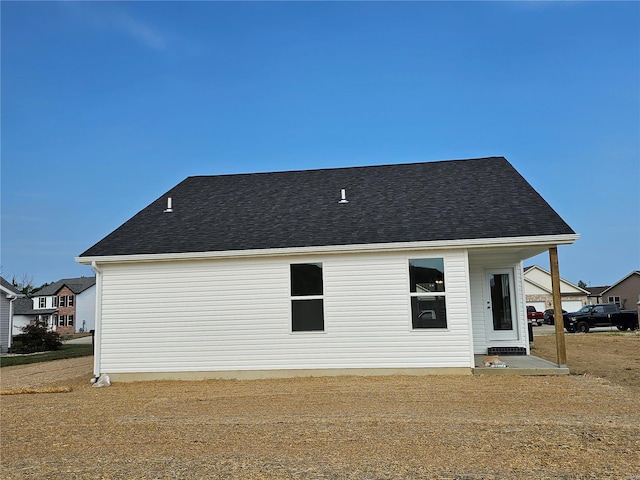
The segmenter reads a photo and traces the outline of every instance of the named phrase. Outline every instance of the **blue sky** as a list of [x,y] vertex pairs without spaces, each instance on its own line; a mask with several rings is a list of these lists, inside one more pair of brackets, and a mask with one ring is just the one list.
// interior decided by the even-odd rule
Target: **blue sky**
[[[504,155],[581,237],[574,245],[559,248],[561,276],[569,281],[600,285],[612,284],[640,266],[640,2],[13,2],[1,2],[1,121],[1,267],[4,278],[31,276],[35,285],[68,277],[93,274],[90,268],[76,264],[74,258],[187,176],[383,164]],[[525,263],[548,267],[546,253]]]

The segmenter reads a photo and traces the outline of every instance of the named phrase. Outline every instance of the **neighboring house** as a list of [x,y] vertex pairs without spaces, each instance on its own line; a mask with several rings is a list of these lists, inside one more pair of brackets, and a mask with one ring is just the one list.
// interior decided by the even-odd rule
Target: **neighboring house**
[[18,299],[25,296],[20,291],[15,288],[12,284],[0,276],[0,353],[6,353],[11,345],[14,311],[14,302]]
[[31,297],[17,299],[14,303],[13,335],[17,335],[23,333],[23,328],[36,320],[44,321],[51,330],[55,330],[54,316],[57,312],[57,309],[53,308],[45,309],[34,309],[33,307],[34,303]]
[[115,380],[162,378],[255,378],[269,376],[408,373],[472,373],[475,354],[487,354],[488,348],[529,353],[522,261],[559,245],[572,244],[579,237],[503,157],[481,159],[285,172],[189,177],[75,259],[93,268],[97,275],[96,341],[93,374],[108,374]]
[[622,309],[636,309],[640,300],[640,270],[635,270],[623,278],[601,292],[602,303],[615,303]]
[[63,279],[50,284],[33,294],[30,305],[25,302],[20,302],[20,324],[27,324],[36,318],[46,321],[49,326],[61,335],[72,334],[78,332],[86,332],[95,328],[95,301],[96,290],[95,285],[96,281],[95,277],[81,277],[77,278]]
[[603,303],[602,296],[602,292],[611,287],[607,286],[588,286],[587,288],[589,292],[587,302],[589,305],[593,305]]
[[[537,311],[543,311],[553,308],[553,303],[552,280],[551,273],[539,266],[535,265],[524,268],[524,282],[525,294],[527,305],[531,305],[535,307]],[[560,278],[560,288],[562,309],[568,312],[573,312],[578,310],[582,307],[587,304],[588,291],[579,287],[564,279]]]

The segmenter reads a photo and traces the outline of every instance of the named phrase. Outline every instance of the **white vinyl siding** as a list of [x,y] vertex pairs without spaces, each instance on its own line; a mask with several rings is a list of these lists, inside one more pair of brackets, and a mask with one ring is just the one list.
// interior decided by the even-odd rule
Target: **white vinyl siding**
[[[102,265],[102,304],[99,373],[119,373],[302,369],[472,367],[466,261],[466,254],[463,250],[452,252],[428,252],[428,256],[444,257],[447,283],[447,330],[412,331],[408,287],[408,258],[418,258],[421,252],[372,254],[329,255]],[[290,263],[323,263],[324,286],[325,330],[321,334],[302,335],[291,332]]]
[[76,295],[75,318],[75,331],[78,332],[83,331],[88,332],[95,328],[96,289],[96,285],[94,285]]

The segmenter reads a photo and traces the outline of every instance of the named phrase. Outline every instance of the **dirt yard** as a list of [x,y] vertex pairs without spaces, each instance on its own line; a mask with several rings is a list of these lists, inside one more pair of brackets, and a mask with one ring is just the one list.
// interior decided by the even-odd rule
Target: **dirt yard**
[[[245,381],[145,382],[92,389],[90,382],[92,357],[0,369],[2,388],[72,386],[71,393],[1,395],[1,478],[6,479],[321,479],[640,479],[640,334],[607,335],[590,333],[567,335],[567,356],[575,375],[559,377],[520,377],[516,376],[344,377]],[[537,336],[534,354],[554,360],[554,337]]]

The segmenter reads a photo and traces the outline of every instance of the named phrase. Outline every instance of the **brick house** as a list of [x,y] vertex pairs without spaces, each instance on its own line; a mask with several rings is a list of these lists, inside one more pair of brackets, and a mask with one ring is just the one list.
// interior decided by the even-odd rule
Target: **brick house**
[[95,277],[80,277],[78,278],[63,279],[47,286],[36,292],[32,299],[32,308],[25,314],[27,323],[37,316],[46,320],[51,327],[61,335],[72,334],[78,332],[85,332],[95,328]]

